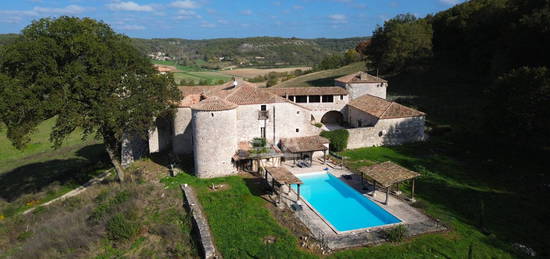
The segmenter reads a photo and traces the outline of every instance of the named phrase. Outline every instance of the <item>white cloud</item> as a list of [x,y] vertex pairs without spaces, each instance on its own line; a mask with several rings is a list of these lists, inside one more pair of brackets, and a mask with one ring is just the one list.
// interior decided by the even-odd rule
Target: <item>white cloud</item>
[[148,12],[155,11],[153,7],[149,5],[140,5],[134,2],[130,1],[126,2],[117,2],[109,4],[107,6],[110,10],[119,11],[141,11]]
[[125,25],[118,27],[123,30],[145,30],[146,28],[146,27],[139,25]]
[[304,7],[299,5],[295,5],[294,4],[293,9],[300,10],[304,8]]
[[242,9],[241,14],[246,15],[252,15],[253,14],[252,10],[248,9],[247,10],[243,10]]
[[76,15],[81,13],[87,10],[94,9],[92,8],[87,8],[76,5],[71,5],[61,8],[55,8],[35,7],[30,10],[0,10],[0,22],[11,23],[18,23],[22,21],[24,17],[38,17],[42,16],[63,15]]
[[184,0],[182,1],[176,1],[171,3],[170,6],[177,8],[187,9],[191,9],[198,8],[199,6],[197,2],[189,0]]
[[38,7],[34,7],[33,10],[34,11],[38,13],[49,14],[73,14],[71,15],[78,14],[83,12],[87,9],[86,8],[76,5],[70,5],[63,8],[50,8]]
[[227,20],[223,19],[219,19],[216,21],[220,24],[228,24],[229,22]]
[[204,28],[211,28],[216,27],[216,25],[212,23],[204,21],[203,21],[200,26]]
[[335,24],[340,24],[347,23],[347,17],[345,15],[341,14],[331,14],[333,15],[329,15],[328,17],[334,25]]
[[448,5],[455,5],[461,2],[460,0],[438,0],[442,3]]
[[179,20],[184,19],[189,19],[193,18],[200,19],[203,17],[199,15],[195,12],[190,10],[181,9],[183,10],[179,10],[178,13],[179,15],[175,18]]

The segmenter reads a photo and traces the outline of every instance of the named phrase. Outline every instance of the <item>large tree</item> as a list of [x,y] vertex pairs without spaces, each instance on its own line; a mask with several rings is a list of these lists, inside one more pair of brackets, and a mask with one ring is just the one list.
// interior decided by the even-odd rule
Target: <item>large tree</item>
[[366,54],[376,67],[382,71],[399,71],[412,64],[416,64],[423,59],[428,58],[432,56],[432,28],[427,19],[417,19],[413,14],[402,14],[385,22],[383,27],[376,27],[370,42],[366,48]]
[[521,67],[510,72],[498,78],[495,83],[488,91],[488,95],[490,98],[486,113],[487,116],[486,121],[492,133],[509,143],[533,147],[550,147],[550,138],[547,137],[550,130],[550,111],[549,107],[550,101],[550,70],[545,67],[539,67],[533,68],[525,67]]
[[116,169],[120,181],[124,180],[124,171],[120,164],[121,145],[123,138],[127,134],[145,137],[154,124],[154,119],[170,109],[171,105],[179,99],[179,93],[171,76],[161,75],[156,72],[148,60],[131,45],[129,38],[113,31],[107,24],[87,18],[61,17],[56,19],[46,18],[35,21],[24,29],[18,39],[0,50],[0,120],[7,128],[7,136],[16,148],[22,148],[28,143],[30,134],[40,122],[53,117],[57,118],[50,137],[55,147],[59,147],[66,136],[77,129],[82,129],[83,138],[93,135],[103,140],[106,149]]

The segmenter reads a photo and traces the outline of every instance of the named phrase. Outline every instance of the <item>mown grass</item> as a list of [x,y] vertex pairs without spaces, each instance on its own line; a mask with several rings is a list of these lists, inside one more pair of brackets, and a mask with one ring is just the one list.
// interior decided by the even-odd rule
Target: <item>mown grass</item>
[[58,149],[54,149],[49,141],[49,135],[52,127],[55,122],[55,117],[40,124],[36,130],[31,136],[31,142],[24,148],[19,150],[12,146],[6,137],[5,126],[0,132],[0,190],[0,210],[0,216],[9,217],[56,198],[66,193],[84,183],[93,177],[102,173],[109,166],[103,146],[94,140],[81,141],[80,132],[76,132],[68,136],[63,145]]
[[[397,148],[387,148],[383,147],[348,151],[343,154],[351,159],[350,164],[363,160],[377,162],[390,160],[420,171],[425,175],[417,181],[418,206],[430,215],[439,218],[442,223],[451,227],[451,231],[447,233],[423,235],[397,244],[384,244],[379,246],[354,249],[337,252],[328,257],[341,258],[423,258],[436,256],[446,258],[466,258],[472,243],[474,258],[514,258],[511,248],[512,240],[508,240],[496,229],[490,234],[482,234],[478,225],[479,207],[479,198],[486,196],[486,220],[491,221],[500,214],[496,210],[508,198],[506,192],[494,190],[487,185],[461,174],[460,164],[448,156],[425,153],[421,150],[430,150],[432,143],[408,145]],[[258,186],[254,185],[247,178],[231,177],[203,180],[184,173],[172,178],[166,178],[162,181],[170,188],[176,188],[179,184],[186,183],[192,185],[197,190],[201,203],[204,208],[214,235],[215,242],[225,258],[243,258],[318,257],[298,248],[295,236],[275,221],[265,206],[267,202],[259,197]],[[221,183],[228,184],[230,189],[214,192],[210,191],[208,186]],[[271,245],[263,244],[263,237],[276,236],[278,241]],[[402,190],[410,193],[410,185],[403,185]],[[486,225],[491,230],[499,223],[494,222]],[[500,204],[487,205],[500,199]],[[522,230],[517,225],[516,230]]]
[[334,79],[345,75],[365,70],[365,66],[364,62],[356,62],[336,69],[326,70],[311,73],[294,78],[280,83],[273,87],[297,87],[320,86],[334,86]]

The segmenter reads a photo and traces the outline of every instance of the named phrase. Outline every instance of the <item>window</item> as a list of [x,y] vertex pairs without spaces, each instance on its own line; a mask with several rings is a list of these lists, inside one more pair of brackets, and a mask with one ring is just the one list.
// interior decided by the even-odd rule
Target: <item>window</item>
[[322,98],[322,102],[325,103],[330,103],[334,102],[334,100],[333,95],[323,95]]
[[296,100],[295,99],[295,96],[289,96],[289,100],[292,101]]
[[357,120],[357,127],[362,127],[362,120],[358,119],[360,120]]
[[340,95],[340,100],[343,100],[343,95]]
[[299,132],[299,128],[296,128],[296,132],[298,133]]
[[261,105],[261,111],[266,111],[267,108],[266,105]]
[[318,95],[311,95],[313,96],[309,96],[309,103],[319,103],[321,99],[322,98]]
[[265,127],[261,127],[260,130],[261,128],[261,138],[265,139],[266,137],[266,132]]
[[307,103],[307,96],[296,96],[296,102],[299,103]]
[[214,113],[211,113],[211,116],[214,117]]
[[297,111],[296,114],[299,115],[300,113],[300,111]]

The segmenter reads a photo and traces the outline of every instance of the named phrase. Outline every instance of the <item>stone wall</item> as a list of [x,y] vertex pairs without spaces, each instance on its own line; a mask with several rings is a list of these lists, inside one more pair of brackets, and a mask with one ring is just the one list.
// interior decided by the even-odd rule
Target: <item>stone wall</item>
[[[350,127],[368,127],[373,126],[378,122],[378,118],[362,111],[351,106],[347,106],[347,120]],[[361,125],[359,125],[359,120],[361,120]]]
[[[312,125],[310,120],[311,116],[310,111],[299,106],[289,103],[275,103],[273,104],[265,104],[269,114],[267,120],[258,120],[258,114],[261,109],[261,104],[247,105],[242,105],[237,108],[237,131],[238,141],[249,141],[256,137],[261,137],[261,127],[265,127],[265,132],[267,141],[272,143],[275,135],[275,145],[279,142],[280,138],[285,138],[307,136],[318,134],[319,129]],[[275,119],[273,118],[275,113]]]
[[390,145],[398,145],[411,142],[422,141],[426,139],[424,132],[425,126],[424,127],[425,120],[424,116],[415,117],[379,120],[374,127],[365,127],[349,129],[348,128],[349,136],[347,149],[352,149],[375,146]]
[[192,113],[190,108],[178,108],[174,118],[174,122],[173,124],[174,130],[173,143],[172,147],[174,153],[179,155],[186,154],[193,154],[193,142],[192,117]]
[[334,95],[334,102],[330,103],[298,103],[298,105],[303,106],[311,110],[311,114],[316,122],[320,122],[322,118],[327,112],[332,111],[337,111],[345,114],[346,110],[345,108],[349,100],[348,95]]
[[237,149],[237,134],[236,119],[237,113],[235,109],[222,111],[206,111],[192,110],[193,126],[193,134],[195,171],[195,175],[200,178],[208,178],[224,176],[236,173],[236,169],[232,162],[232,158]]
[[173,119],[172,117],[165,117],[161,118],[157,118],[155,121],[156,129],[149,131],[149,152],[152,153],[164,151],[168,149],[172,146],[173,134],[173,127],[172,123]]
[[386,83],[352,83],[346,85],[346,90],[347,88],[350,98],[350,100],[357,98],[366,94],[368,94],[379,97],[385,99],[386,99],[386,91],[388,84]]
[[131,134],[125,133],[122,138],[121,155],[121,165],[126,168],[127,167],[136,160],[146,156],[148,153],[148,143],[147,139],[142,138],[136,134]]

